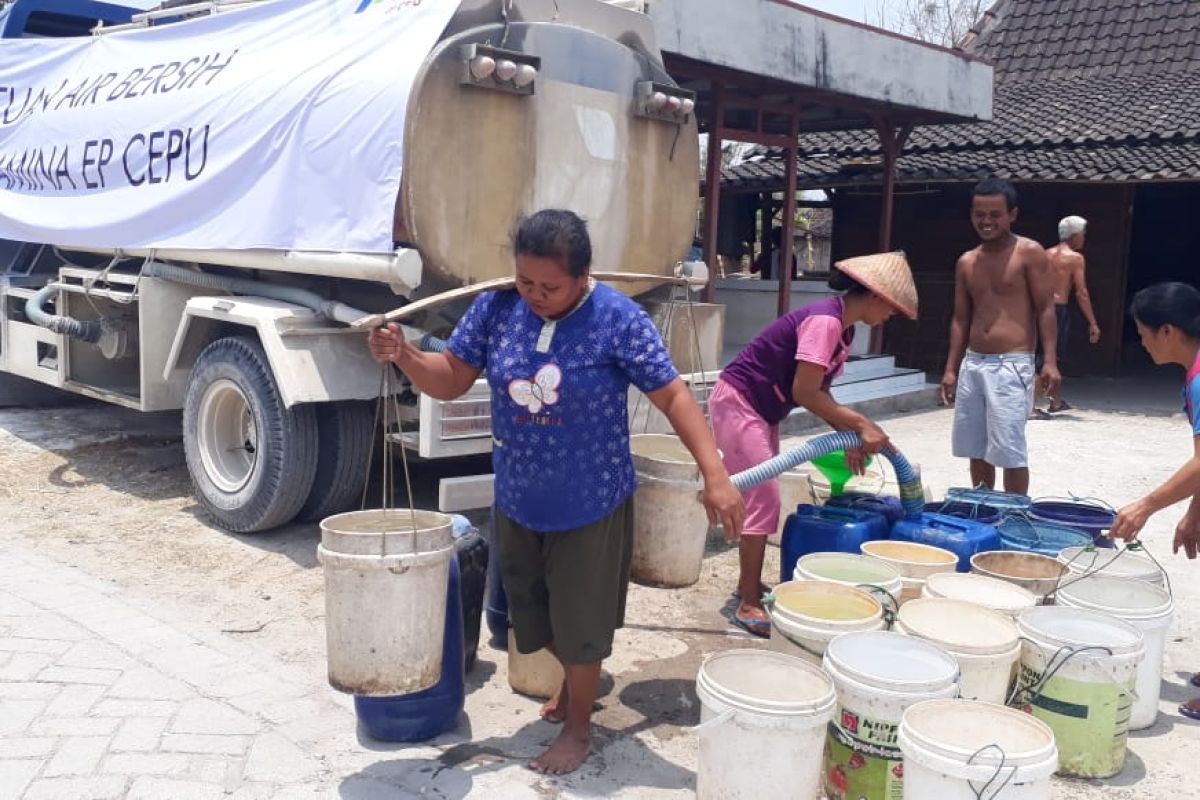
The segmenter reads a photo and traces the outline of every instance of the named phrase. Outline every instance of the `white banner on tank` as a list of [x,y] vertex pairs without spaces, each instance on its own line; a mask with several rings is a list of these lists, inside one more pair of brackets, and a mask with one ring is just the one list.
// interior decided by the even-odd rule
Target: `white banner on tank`
[[415,76],[456,9],[459,0],[273,0],[182,22],[82,38],[0,40],[0,238],[96,248],[269,249],[379,253],[392,251],[393,213],[401,175],[405,110]]

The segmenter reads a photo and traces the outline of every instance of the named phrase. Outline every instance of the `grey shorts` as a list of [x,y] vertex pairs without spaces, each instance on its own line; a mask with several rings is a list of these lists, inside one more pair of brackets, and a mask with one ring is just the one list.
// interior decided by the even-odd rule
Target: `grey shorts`
[[1033,407],[1035,381],[1034,358],[1032,353],[1012,353],[996,355],[979,354],[969,350],[962,362],[958,376],[952,442],[953,456],[981,460],[1000,468],[1022,468],[1028,465],[1026,434],[1027,419]]

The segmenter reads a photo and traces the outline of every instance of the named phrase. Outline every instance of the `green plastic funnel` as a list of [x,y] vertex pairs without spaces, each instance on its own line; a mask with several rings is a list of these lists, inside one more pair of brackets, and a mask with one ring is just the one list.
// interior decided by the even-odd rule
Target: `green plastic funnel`
[[[823,474],[830,484],[830,494],[835,497],[843,494],[847,482],[855,476],[845,461],[845,450],[836,450],[813,459],[811,463]],[[865,461],[865,465],[870,465],[873,459],[871,455]]]

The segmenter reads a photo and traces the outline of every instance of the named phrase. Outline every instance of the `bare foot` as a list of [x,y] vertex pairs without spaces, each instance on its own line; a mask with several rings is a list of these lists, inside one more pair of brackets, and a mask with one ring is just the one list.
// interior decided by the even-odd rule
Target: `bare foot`
[[546,775],[563,775],[574,771],[582,765],[590,751],[590,733],[585,733],[581,736],[564,728],[550,747],[540,756],[529,764],[530,769]]
[[542,719],[551,723],[560,723],[565,721],[568,704],[569,692],[565,679],[558,692],[543,704],[539,712]]

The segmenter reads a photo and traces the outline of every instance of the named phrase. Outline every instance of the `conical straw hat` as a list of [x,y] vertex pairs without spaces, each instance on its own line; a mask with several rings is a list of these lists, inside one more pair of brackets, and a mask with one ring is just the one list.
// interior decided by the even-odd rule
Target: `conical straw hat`
[[835,267],[893,306],[896,310],[913,320],[917,319],[918,297],[911,270],[902,251],[896,251],[849,258],[835,263]]

